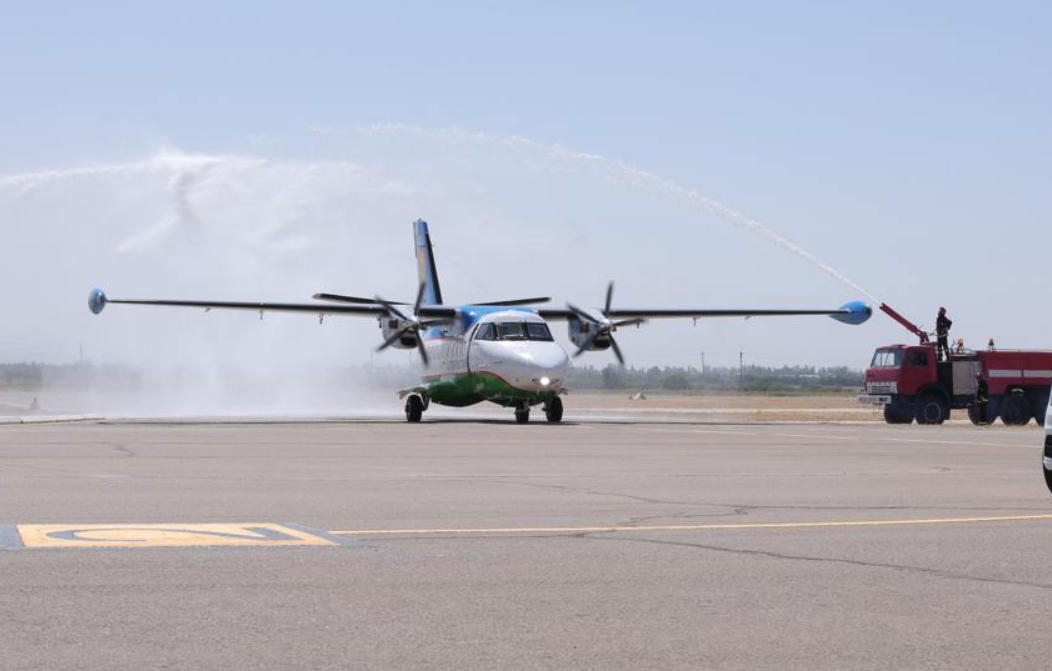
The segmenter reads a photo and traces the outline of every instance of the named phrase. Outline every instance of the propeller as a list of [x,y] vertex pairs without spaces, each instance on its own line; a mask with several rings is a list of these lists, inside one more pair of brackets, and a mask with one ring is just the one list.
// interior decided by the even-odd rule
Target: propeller
[[574,355],[575,359],[590,349],[595,340],[604,336],[609,340],[611,348],[621,366],[625,365],[625,358],[621,349],[612,334],[618,327],[644,324],[646,319],[636,318],[615,321],[611,321],[609,317],[611,310],[614,284],[611,280],[607,287],[605,303],[602,313],[602,317],[598,318],[593,314],[574,305],[568,303],[567,307],[578,319],[589,323],[594,327],[590,336],[578,349]]
[[426,285],[422,283],[419,288],[415,303],[411,314],[406,314],[396,306],[401,305],[389,302],[376,295],[375,302],[383,307],[388,316],[396,318],[407,324],[383,342],[377,350],[379,352],[389,348],[401,339],[407,333],[414,334],[418,351],[425,366],[429,366],[429,358],[421,335],[421,331],[434,326],[452,323],[453,320],[448,318],[422,320],[417,316],[425,294]]

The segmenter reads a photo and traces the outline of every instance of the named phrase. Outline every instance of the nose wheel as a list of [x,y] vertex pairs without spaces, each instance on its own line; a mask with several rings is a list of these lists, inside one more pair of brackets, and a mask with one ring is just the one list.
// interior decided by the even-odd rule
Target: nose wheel
[[524,405],[516,408],[515,413],[515,418],[516,422],[520,424],[524,424],[529,422],[530,413],[530,409],[528,405]]
[[544,410],[546,418],[549,423],[557,423],[561,422],[563,414],[563,405],[561,400],[557,395],[544,404]]

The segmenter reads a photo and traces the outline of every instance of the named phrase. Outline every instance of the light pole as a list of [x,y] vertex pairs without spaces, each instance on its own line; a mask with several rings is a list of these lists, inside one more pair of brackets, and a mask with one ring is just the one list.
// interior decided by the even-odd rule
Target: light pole
[[741,346],[739,354],[739,371],[740,391],[744,392],[744,350]]

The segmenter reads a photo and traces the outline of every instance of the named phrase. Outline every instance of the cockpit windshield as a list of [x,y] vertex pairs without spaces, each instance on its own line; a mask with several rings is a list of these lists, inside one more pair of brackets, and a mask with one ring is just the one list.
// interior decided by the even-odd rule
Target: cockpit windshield
[[552,341],[553,339],[549,329],[547,325],[543,323],[526,322],[526,327],[529,340],[536,341]]
[[547,325],[543,323],[527,322],[501,322],[499,323],[485,323],[480,326],[475,336],[475,340],[492,341],[496,340],[511,341],[554,341]]
[[497,324],[498,340],[526,340],[526,333],[525,324],[521,322],[506,322]]

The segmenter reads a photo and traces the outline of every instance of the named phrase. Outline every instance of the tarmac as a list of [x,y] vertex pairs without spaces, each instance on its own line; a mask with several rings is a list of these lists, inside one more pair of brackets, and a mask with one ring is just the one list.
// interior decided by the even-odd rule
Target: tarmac
[[572,421],[560,426],[493,421],[192,421],[88,421],[0,425],[0,669],[25,669],[1028,669],[1047,668],[1052,652],[1052,500],[1040,473],[1042,433],[1036,429],[785,423],[658,422],[633,419]]

